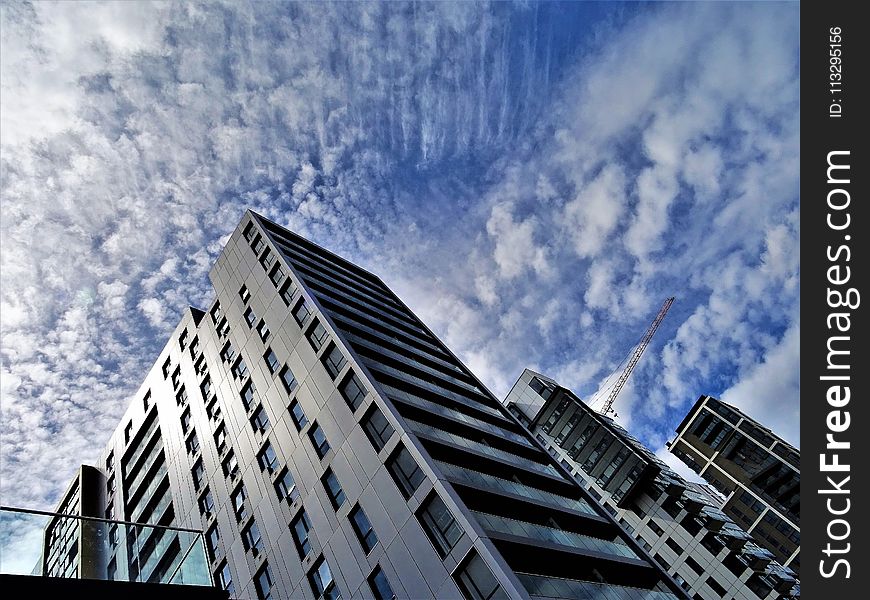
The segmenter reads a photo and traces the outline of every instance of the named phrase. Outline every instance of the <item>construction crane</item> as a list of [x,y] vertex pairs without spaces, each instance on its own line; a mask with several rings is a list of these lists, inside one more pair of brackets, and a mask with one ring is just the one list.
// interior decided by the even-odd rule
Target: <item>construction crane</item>
[[612,412],[617,416],[613,408],[614,401],[632,372],[659,326],[676,298],[670,296],[664,302],[659,312],[632,353],[630,359],[610,391],[607,399],[599,412],[600,414],[607,415]]

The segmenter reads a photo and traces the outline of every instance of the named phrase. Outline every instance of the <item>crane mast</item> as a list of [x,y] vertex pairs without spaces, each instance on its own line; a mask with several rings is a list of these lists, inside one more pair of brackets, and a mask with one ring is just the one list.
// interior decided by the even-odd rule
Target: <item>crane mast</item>
[[606,415],[613,411],[613,404],[617,396],[633,370],[668,311],[675,299],[673,296],[666,299],[657,315],[634,350],[629,361],[611,390],[607,399],[601,409],[600,414]]

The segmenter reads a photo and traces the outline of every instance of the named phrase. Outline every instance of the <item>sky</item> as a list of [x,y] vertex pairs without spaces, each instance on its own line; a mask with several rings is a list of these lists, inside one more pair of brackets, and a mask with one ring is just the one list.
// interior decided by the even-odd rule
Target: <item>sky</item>
[[93,463],[187,305],[207,308],[213,296],[207,272],[246,209],[257,211],[378,274],[500,399],[526,366],[546,374],[589,399],[627,357],[668,295],[677,299],[615,405],[620,421],[669,463],[679,465],[663,446],[697,397],[707,393],[735,405],[799,446],[799,7],[797,3],[279,3],[3,2],[0,6],[0,493],[3,504],[52,509],[80,463]]

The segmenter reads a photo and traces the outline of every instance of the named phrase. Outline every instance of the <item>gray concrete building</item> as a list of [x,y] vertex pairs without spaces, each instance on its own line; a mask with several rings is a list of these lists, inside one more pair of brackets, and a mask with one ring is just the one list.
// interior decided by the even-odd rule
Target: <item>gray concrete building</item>
[[774,554],[779,562],[800,573],[800,452],[771,431],[736,408],[711,396],[701,396],[677,428],[677,436],[669,445],[671,452],[725,496],[723,511],[749,531],[757,543]]
[[[377,276],[249,211],[230,238],[209,275],[217,298],[207,311],[188,310],[157,359],[97,464],[104,477],[106,514],[129,521],[172,524],[204,531],[208,559],[215,582],[234,598],[362,598],[515,599],[604,598],[624,600],[666,600],[687,595],[535,439]],[[128,539],[119,539],[106,564],[126,562],[131,577],[150,578],[176,563],[179,549],[170,539]]]
[[721,510],[725,500],[715,489],[688,481],[672,470],[643,444],[612,419],[593,410],[569,390],[539,373],[526,369],[505,399],[505,406],[527,425],[541,444],[593,495],[684,588],[696,600],[774,600],[799,596],[795,574],[778,564],[771,553],[752,541],[751,536]]

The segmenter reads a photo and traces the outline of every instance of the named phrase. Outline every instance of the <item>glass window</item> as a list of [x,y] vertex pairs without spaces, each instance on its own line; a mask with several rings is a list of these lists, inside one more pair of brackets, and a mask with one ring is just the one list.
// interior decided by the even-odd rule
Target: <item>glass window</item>
[[706,582],[709,587],[720,597],[725,596],[727,592],[725,588],[720,584],[711,576],[707,578]]
[[220,535],[216,523],[206,532],[206,544],[209,560],[214,561],[217,555],[217,551],[219,546]]
[[271,374],[274,374],[278,370],[279,362],[277,356],[271,348],[265,352],[264,357],[268,369]]
[[[178,341],[180,349],[183,351],[186,349],[187,345],[188,335],[189,335],[187,329],[185,329],[180,333]],[[164,379],[166,376],[164,373]]]
[[226,590],[231,598],[234,594],[234,587],[230,568],[227,562],[225,560],[218,569],[215,575],[215,579],[217,582],[220,589]]
[[251,297],[250,290],[249,292],[248,288],[243,284],[239,291],[239,295],[243,303],[247,304]]
[[287,499],[291,503],[295,501],[299,496],[299,492],[296,487],[295,481],[292,475],[286,467],[285,467],[275,482],[274,485],[279,500]]
[[537,377],[533,377],[529,384],[529,386],[546,400],[552,395],[553,389],[551,385],[544,382]]
[[580,467],[589,474],[595,467],[599,460],[609,447],[613,441],[613,438],[606,434],[598,443]]
[[456,581],[467,600],[508,600],[508,596],[500,586],[485,562],[476,552],[472,551],[454,575]]
[[180,375],[181,377],[180,369],[179,365],[173,372],[171,378],[174,390],[179,388],[180,382]]
[[238,474],[239,467],[238,466],[237,460],[232,449],[230,449],[226,457],[222,462],[222,466],[225,477],[233,477]]
[[107,481],[106,488],[107,486],[107,493],[110,494],[114,493],[114,492],[116,488],[116,480],[113,474]]
[[260,259],[260,263],[261,263],[264,269],[268,271],[269,269],[275,261],[275,257],[268,248],[266,249],[262,255]]
[[433,492],[419,510],[417,516],[423,528],[439,555],[444,559],[462,537],[462,530],[438,494]]
[[194,454],[199,451],[200,446],[198,438],[194,429],[187,438],[185,443],[188,454]]
[[133,426],[132,421],[131,421],[125,426],[124,435],[125,443],[129,443],[132,436]]
[[241,356],[239,356],[233,366],[231,370],[234,377],[238,379],[242,379],[247,376],[248,372],[248,368],[245,362]]
[[343,504],[346,498],[339,481],[337,477],[331,469],[327,469],[321,479],[334,510],[338,510]]
[[300,299],[300,300],[296,306],[292,311],[292,314],[297,323],[300,327],[304,325],[311,313],[304,299]]
[[209,418],[213,420],[217,421],[221,415],[221,409],[216,396],[213,396],[206,406],[206,412]]
[[262,434],[269,428],[270,424],[267,414],[263,406],[259,405],[255,410],[250,419],[251,426],[256,433]]
[[172,365],[171,361],[171,357],[167,357],[166,361],[163,363],[162,368],[162,372],[164,379],[168,377]]
[[222,310],[219,302],[216,302],[212,309],[211,308],[210,314],[212,321],[216,324],[220,319],[222,315]]
[[248,307],[244,313],[244,318],[249,327],[249,328],[253,328],[257,320],[256,315],[251,307]]
[[112,450],[107,457],[105,462],[105,466],[107,471],[112,471],[114,468],[114,453]]
[[249,222],[243,231],[243,236],[249,243],[253,240],[256,233],[253,222]]
[[223,453],[227,446],[227,438],[225,425],[221,423],[216,430],[214,434],[214,438],[216,447],[219,453]]
[[330,343],[330,345],[322,356],[321,361],[332,379],[336,379],[347,362],[346,358],[344,356],[334,343]]
[[277,456],[270,442],[267,440],[265,444],[257,455],[258,463],[261,469],[272,473],[277,468],[278,462]]
[[295,545],[299,554],[300,559],[304,559],[309,553],[311,549],[309,534],[311,526],[306,513],[303,509],[291,522],[290,526]]
[[671,550],[675,552],[678,556],[682,554],[683,549],[676,541],[671,538],[666,538],[665,543]]
[[388,470],[405,498],[409,499],[424,480],[425,476],[409,452],[404,446],[400,446],[392,455],[387,463]]
[[200,388],[203,399],[206,400],[208,399],[211,393],[212,387],[210,377],[206,377],[200,385]]
[[386,444],[393,434],[394,430],[378,407],[373,403],[367,412],[362,422],[363,429],[374,448],[378,452],[385,447]]
[[262,341],[266,341],[270,335],[270,331],[265,321],[266,320],[261,319],[258,324],[256,330],[258,334]]
[[374,596],[375,600],[391,600],[396,597],[381,567],[377,565],[368,578],[368,584]]
[[322,429],[317,423],[314,423],[308,431],[308,435],[315,449],[316,453],[320,459],[323,459],[329,450],[330,446]]
[[246,502],[247,495],[246,490],[243,484],[239,484],[237,488],[232,492],[231,497],[233,508],[237,521],[240,521],[246,518],[248,514]]
[[321,324],[319,320],[315,319],[312,327],[310,327],[306,335],[307,339],[314,350],[317,351],[328,341],[329,337],[328,333],[325,327]]
[[685,564],[689,566],[696,574],[701,575],[705,572],[698,562],[694,560],[690,555],[685,558]]
[[276,288],[280,286],[285,277],[284,272],[280,264],[276,264],[270,273],[270,278]]
[[269,600],[271,596],[272,580],[270,571],[267,562],[260,569],[255,576],[254,580],[257,596],[259,600]]
[[112,524],[109,530],[108,536],[109,542],[112,548],[117,547],[118,539],[118,524]]
[[370,522],[360,505],[356,505],[349,514],[350,521],[364,551],[368,554],[374,548],[378,541],[377,537]]
[[192,359],[196,357],[199,353],[199,343],[198,336],[195,336],[192,341],[190,347],[189,351]]
[[308,422],[300,403],[297,399],[294,399],[289,406],[290,415],[293,422],[299,432]]
[[199,459],[194,465],[192,469],[192,476],[195,488],[197,491],[202,487],[204,478],[204,467],[201,459]]
[[248,381],[241,389],[241,395],[242,401],[246,411],[250,411],[251,408],[254,404],[254,395],[256,391],[256,388],[252,381]]
[[230,332],[230,327],[228,321],[225,316],[216,326],[216,331],[221,338],[225,338]]
[[180,389],[176,395],[176,401],[178,406],[185,406],[188,400],[188,397],[185,386],[182,385]]
[[152,398],[150,389],[148,391],[143,398],[143,407],[146,412],[147,412],[151,405],[151,398]]
[[250,551],[255,555],[259,554],[262,550],[262,539],[257,525],[255,521],[251,520],[248,524],[242,531],[242,540],[246,551]]
[[199,498],[199,510],[202,515],[208,515],[213,512],[214,508],[214,501],[213,496],[208,486],[207,485],[203,493]]
[[294,391],[298,385],[298,383],[294,375],[288,366],[285,365],[282,369],[280,373],[280,377],[283,385],[288,395],[292,395]]
[[296,290],[295,286],[291,280],[287,278],[284,283],[279,292],[280,296],[287,306],[291,304],[293,296]]
[[341,596],[340,592],[337,587],[334,580],[329,567],[323,556],[321,556],[314,565],[309,573],[309,581],[313,592],[317,599],[332,600],[338,600]]
[[362,403],[366,395],[366,391],[362,383],[355,373],[351,371],[338,388],[348,406],[355,412]]
[[220,356],[223,362],[227,363],[231,363],[234,359],[236,357],[236,353],[235,349],[229,341],[224,346],[221,351]]
[[252,248],[255,254],[259,254],[265,246],[265,244],[259,234],[257,234],[254,239],[251,243]]

